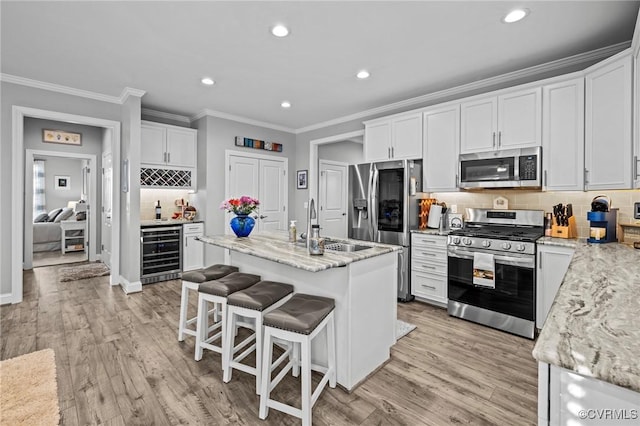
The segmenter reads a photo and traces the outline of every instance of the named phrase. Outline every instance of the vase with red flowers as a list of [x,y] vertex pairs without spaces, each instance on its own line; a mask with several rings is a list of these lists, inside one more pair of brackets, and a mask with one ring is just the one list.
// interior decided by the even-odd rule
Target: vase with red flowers
[[255,225],[255,219],[249,215],[259,209],[259,200],[258,200],[248,196],[243,196],[238,198],[231,198],[222,202],[220,208],[236,215],[236,216],[231,219],[230,224],[231,228],[237,237],[247,237],[253,229]]

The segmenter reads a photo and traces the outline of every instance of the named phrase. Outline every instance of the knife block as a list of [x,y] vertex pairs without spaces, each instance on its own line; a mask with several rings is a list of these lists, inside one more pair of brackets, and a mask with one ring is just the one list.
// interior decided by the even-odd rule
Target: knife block
[[552,237],[559,238],[575,238],[578,236],[577,229],[576,221],[574,216],[568,218],[569,226],[563,226],[552,224]]

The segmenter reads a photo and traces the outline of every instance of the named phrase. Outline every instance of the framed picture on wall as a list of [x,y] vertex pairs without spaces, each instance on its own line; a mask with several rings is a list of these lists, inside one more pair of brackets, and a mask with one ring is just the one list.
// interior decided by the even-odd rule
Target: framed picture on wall
[[75,145],[79,146],[82,145],[81,137],[81,133],[77,133],[69,132],[58,130],[53,130],[43,129],[43,141],[49,143],[55,143],[62,144]]
[[307,189],[307,175],[308,171],[306,170],[298,170],[297,173],[297,189]]
[[68,176],[56,175],[54,177],[54,188],[57,190],[70,190],[70,177]]

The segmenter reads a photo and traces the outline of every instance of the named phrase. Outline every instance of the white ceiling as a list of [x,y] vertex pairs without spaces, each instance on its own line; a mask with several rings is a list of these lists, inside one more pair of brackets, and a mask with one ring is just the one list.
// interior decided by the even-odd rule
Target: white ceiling
[[[276,2],[197,2],[175,1],[153,2],[27,2],[1,1],[1,72],[6,74],[119,97],[126,86],[147,91],[142,100],[143,107],[192,117],[207,109],[270,123],[293,130],[377,107],[630,40],[633,34],[640,1],[498,1]],[[526,20],[509,25],[500,22],[505,13],[518,5],[532,10]],[[270,35],[269,28],[280,21],[290,27],[291,34],[281,40]],[[353,77],[362,67],[371,71],[371,78],[362,82]],[[210,76],[217,81],[213,88],[200,85],[201,77]],[[278,106],[285,98],[294,105],[289,111]]]

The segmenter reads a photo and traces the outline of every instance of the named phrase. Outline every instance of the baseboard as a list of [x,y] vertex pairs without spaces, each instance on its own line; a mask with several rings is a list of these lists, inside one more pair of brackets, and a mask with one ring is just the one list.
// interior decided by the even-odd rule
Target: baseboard
[[128,281],[128,280],[121,276],[120,277],[120,284],[124,292],[127,294],[138,292],[142,291],[142,285],[140,281],[133,282],[133,283]]
[[4,294],[0,294],[0,305],[10,304],[14,302],[13,301],[12,293],[6,293]]

